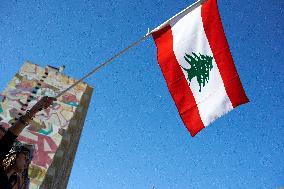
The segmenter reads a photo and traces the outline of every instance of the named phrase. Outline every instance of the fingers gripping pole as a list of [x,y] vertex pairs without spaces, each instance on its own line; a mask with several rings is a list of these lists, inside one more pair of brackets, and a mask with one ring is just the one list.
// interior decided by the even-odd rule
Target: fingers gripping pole
[[61,96],[66,92],[68,91],[82,81],[96,72],[113,61],[115,59],[124,53],[131,48],[137,45],[141,42],[143,41],[153,33],[151,32],[149,32],[144,36],[127,47],[104,62],[102,63],[90,72],[77,81],[66,89],[62,91],[54,97],[57,98],[59,98]]

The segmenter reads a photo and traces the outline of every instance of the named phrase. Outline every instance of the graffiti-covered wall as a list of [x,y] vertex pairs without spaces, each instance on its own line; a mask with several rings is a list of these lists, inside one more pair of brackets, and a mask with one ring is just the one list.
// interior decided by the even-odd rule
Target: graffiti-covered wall
[[[29,125],[24,130],[18,138],[19,141],[34,145],[33,159],[29,168],[30,188],[34,189],[41,188],[46,188],[58,186],[66,186],[77,147],[86,114],[91,97],[92,92],[92,88],[82,82],[62,96],[49,108],[38,113]],[[74,83],[75,80],[58,72],[57,70],[50,67],[43,68],[29,62],[25,62],[21,69],[13,78],[6,88],[0,95],[0,117],[1,125],[8,129],[15,119],[29,109],[43,96],[54,96],[61,91]],[[65,172],[64,178],[54,177],[64,170]],[[56,160],[62,162],[56,164]]]

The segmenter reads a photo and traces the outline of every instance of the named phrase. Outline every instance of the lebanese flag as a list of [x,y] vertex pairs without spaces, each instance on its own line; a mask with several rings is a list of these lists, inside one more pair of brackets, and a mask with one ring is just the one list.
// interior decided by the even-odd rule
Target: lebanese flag
[[186,9],[181,13],[169,20],[156,29],[152,34],[157,47],[157,59],[172,97],[174,100],[182,120],[192,136],[194,136],[201,130],[218,118],[236,107],[249,101],[244,91],[233,61],[221,22],[216,0],[208,0],[203,3],[196,4]]

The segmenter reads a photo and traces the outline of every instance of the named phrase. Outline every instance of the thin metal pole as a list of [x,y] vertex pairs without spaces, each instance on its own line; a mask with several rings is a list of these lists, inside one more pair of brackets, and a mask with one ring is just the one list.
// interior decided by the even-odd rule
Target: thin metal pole
[[189,12],[191,11],[200,5],[207,0],[198,0],[198,1],[189,6],[182,11],[177,14],[150,32],[149,32],[144,36],[127,47],[104,62],[102,63],[90,72],[77,81],[66,89],[62,91],[54,97],[57,98],[58,98],[61,96],[66,92],[75,86],[82,81],[96,72],[113,61],[114,59],[118,57],[131,48],[137,45],[143,41],[153,33],[164,27],[170,23],[173,19],[187,12]]
[[151,33],[155,32],[170,24],[170,22],[174,20],[175,18],[180,16],[184,14],[186,14],[190,12],[199,6],[207,1],[208,0],[199,0],[195,2],[194,3],[187,7],[183,10],[178,13],[163,23],[154,29],[149,33]]
[[85,79],[93,74],[99,70],[103,67],[110,63],[116,58],[118,57],[131,48],[135,46],[140,43],[152,34],[152,32],[149,32],[144,36],[127,47],[104,62],[102,63],[90,72],[80,79],[66,89],[62,91],[54,97],[57,98],[59,98],[61,96],[66,92],[72,88]]

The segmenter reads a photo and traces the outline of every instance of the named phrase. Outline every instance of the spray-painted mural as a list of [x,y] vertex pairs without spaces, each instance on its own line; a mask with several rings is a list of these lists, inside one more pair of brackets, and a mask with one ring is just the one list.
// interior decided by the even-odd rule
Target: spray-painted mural
[[[31,165],[29,171],[29,176],[31,180],[30,184],[30,188],[39,188],[40,184],[43,180],[48,169],[52,162],[55,153],[62,139],[62,132],[67,129],[70,121],[74,115],[76,109],[79,105],[80,100],[87,86],[86,84],[80,83],[60,98],[49,108],[38,113],[32,121],[30,125],[24,130],[18,138],[21,142],[33,144],[35,148]],[[14,119],[25,113],[25,111],[29,109],[43,96],[54,96],[61,91],[74,83],[75,80],[64,75],[51,68],[42,68],[34,64],[26,62],[21,69],[15,76],[0,96],[0,121],[3,127],[9,128]]]

